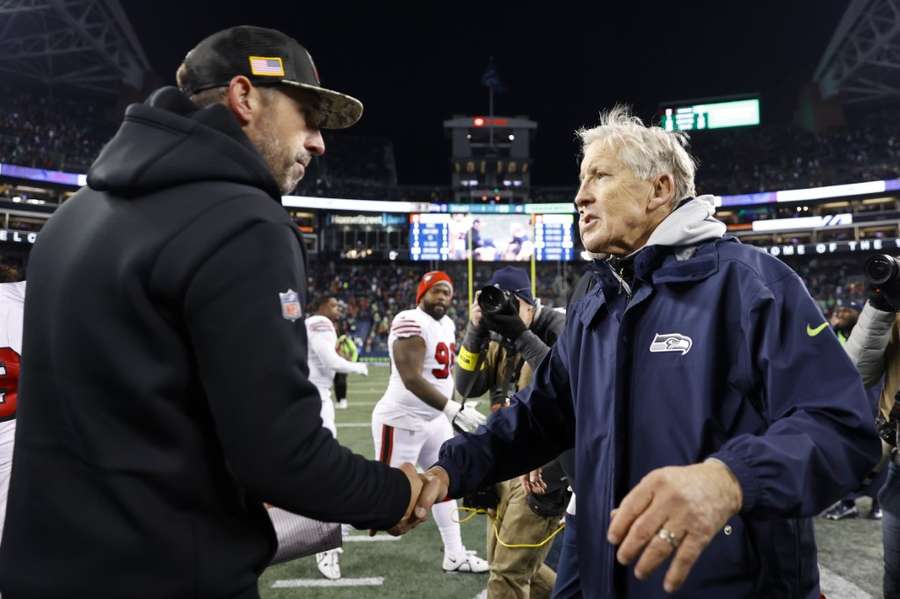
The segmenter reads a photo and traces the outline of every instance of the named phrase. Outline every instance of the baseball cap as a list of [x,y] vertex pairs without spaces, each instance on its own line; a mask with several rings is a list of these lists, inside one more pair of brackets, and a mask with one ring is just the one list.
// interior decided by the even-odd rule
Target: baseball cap
[[181,90],[188,95],[216,87],[226,86],[234,76],[243,75],[256,85],[282,84],[302,88],[312,93],[319,99],[315,110],[316,126],[325,129],[339,129],[349,127],[358,121],[363,111],[363,104],[356,98],[321,86],[318,72],[309,52],[293,38],[279,31],[260,27],[243,25],[223,30],[213,34],[203,40],[184,57],[183,64],[185,71],[181,84]]
[[494,272],[488,284],[513,293],[528,303],[534,305],[535,301],[531,291],[531,283],[527,274],[523,269],[514,267],[504,267]]
[[857,312],[861,312],[862,308],[861,304],[858,301],[846,299],[840,299],[834,307],[834,310],[840,309],[844,308],[854,310]]

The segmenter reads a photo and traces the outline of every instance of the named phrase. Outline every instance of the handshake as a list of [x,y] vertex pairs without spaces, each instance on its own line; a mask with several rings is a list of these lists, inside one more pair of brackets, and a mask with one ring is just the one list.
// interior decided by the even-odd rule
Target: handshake
[[[405,534],[425,521],[430,508],[436,503],[445,499],[449,488],[449,477],[446,471],[438,466],[433,467],[424,473],[417,472],[415,467],[409,463],[404,463],[399,468],[406,476],[410,484],[410,500],[403,518],[386,532],[392,535],[397,536]],[[374,530],[370,534],[374,535]]]

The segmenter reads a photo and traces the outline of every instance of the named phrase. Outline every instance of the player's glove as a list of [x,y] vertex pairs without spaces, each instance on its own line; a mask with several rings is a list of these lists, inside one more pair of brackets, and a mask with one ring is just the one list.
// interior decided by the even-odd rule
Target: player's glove
[[362,363],[353,363],[354,369],[353,373],[359,374],[363,376],[368,376],[368,369],[366,364]]
[[479,412],[475,408],[468,406],[463,406],[456,401],[448,400],[443,410],[444,413],[453,426],[463,432],[472,432],[482,425],[486,423],[486,417]]
[[518,314],[494,314],[490,315],[486,314],[482,318],[482,323],[490,330],[499,334],[510,341],[514,341],[528,329]]

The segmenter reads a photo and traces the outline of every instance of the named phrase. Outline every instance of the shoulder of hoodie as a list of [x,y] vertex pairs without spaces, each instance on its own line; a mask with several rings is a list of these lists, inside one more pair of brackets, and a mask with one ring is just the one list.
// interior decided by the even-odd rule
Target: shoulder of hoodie
[[719,272],[724,274],[730,271],[735,271],[740,280],[753,290],[760,291],[764,288],[774,292],[798,285],[805,290],[805,285],[797,273],[781,260],[756,247],[738,242],[732,239],[725,238],[716,242],[719,261]]
[[182,184],[167,191],[189,196],[195,193],[205,200],[175,230],[171,231],[166,246],[178,246],[189,255],[192,249],[204,254],[206,248],[217,247],[226,241],[236,239],[244,232],[256,226],[263,225],[279,228],[284,226],[285,232],[296,233],[293,222],[286,210],[271,196],[264,191],[254,186],[231,182],[205,182]]
[[254,239],[266,238],[267,250],[278,256],[302,255],[302,246],[296,229],[287,211],[268,194],[252,186],[230,182],[199,182],[185,184],[169,189],[168,193],[175,191],[188,197],[193,193],[208,199],[165,234],[156,253],[150,277],[155,287],[162,290],[178,290],[183,288],[201,266],[227,244],[240,243],[250,231],[265,227],[265,234]]
[[[252,185],[226,181],[202,181],[195,183],[187,183],[171,189],[170,192],[190,194],[193,186],[202,191],[203,197],[207,198],[205,205],[194,217],[193,222],[213,227],[220,226],[228,221],[236,220],[251,224],[259,222],[268,222],[292,226],[292,221],[288,213],[280,203],[263,190]],[[229,217],[223,221],[223,216]]]

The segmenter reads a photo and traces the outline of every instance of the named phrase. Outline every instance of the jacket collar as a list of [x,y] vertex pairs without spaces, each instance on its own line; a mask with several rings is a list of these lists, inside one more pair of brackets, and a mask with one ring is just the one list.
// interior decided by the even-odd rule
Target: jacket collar
[[633,269],[634,281],[646,282],[651,280],[653,284],[671,283],[698,282],[712,276],[718,271],[719,257],[719,245],[723,243],[738,243],[735,237],[727,235],[720,239],[708,240],[695,246],[677,247],[650,246],[642,249],[628,259],[619,261],[603,260],[594,260],[590,267],[597,284],[597,292],[618,292],[622,287],[623,281],[615,267],[627,266]]

